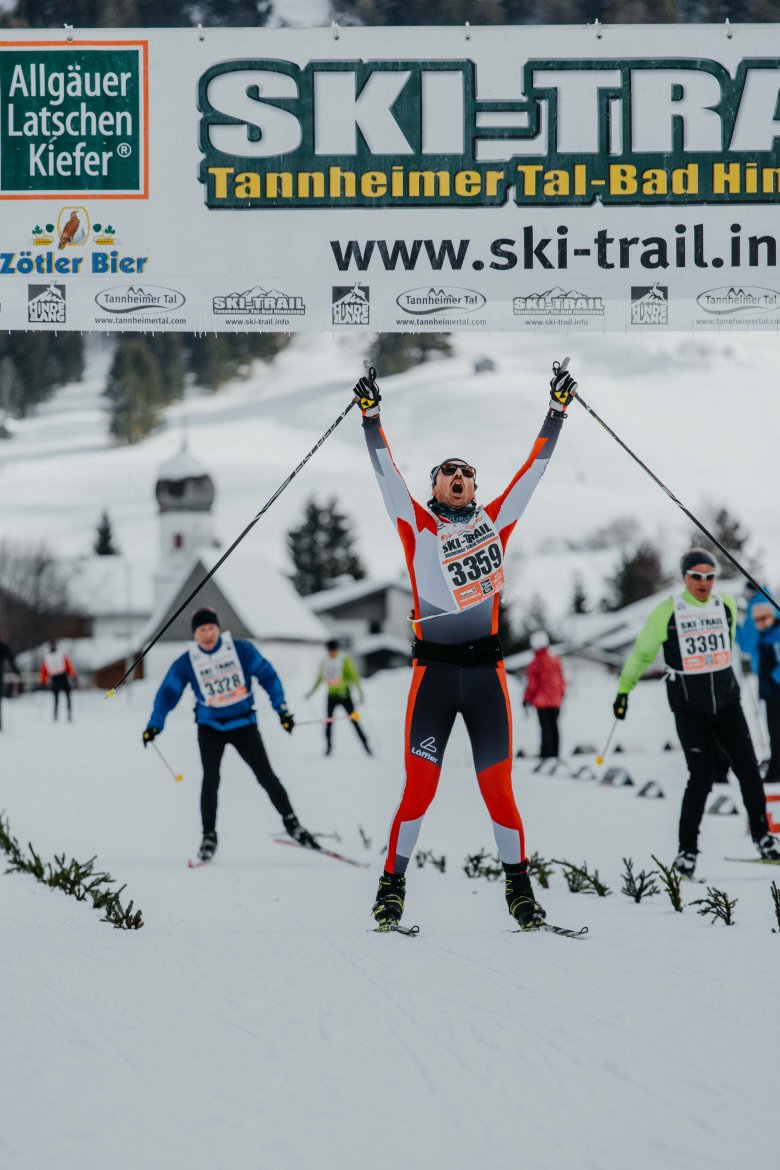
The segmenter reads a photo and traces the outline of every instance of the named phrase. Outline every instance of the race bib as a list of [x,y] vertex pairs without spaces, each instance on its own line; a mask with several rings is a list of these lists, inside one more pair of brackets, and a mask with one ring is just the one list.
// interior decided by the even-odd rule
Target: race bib
[[203,699],[208,706],[214,708],[222,708],[239,702],[247,698],[249,693],[243,670],[230,633],[226,631],[222,633],[222,644],[216,653],[207,654],[194,643],[190,645],[189,652],[190,659]]
[[330,686],[336,685],[342,681],[343,669],[343,659],[341,655],[338,655],[334,658],[328,656],[323,665],[323,675],[325,683]]
[[719,595],[713,594],[708,605],[701,607],[692,606],[681,596],[675,604],[675,619],[683,672],[687,674],[700,674],[730,668],[732,659],[730,633],[725,605]]
[[483,509],[478,509],[471,521],[464,524],[438,521],[439,555],[442,572],[457,610],[465,610],[500,592],[504,588],[503,551],[496,529]]

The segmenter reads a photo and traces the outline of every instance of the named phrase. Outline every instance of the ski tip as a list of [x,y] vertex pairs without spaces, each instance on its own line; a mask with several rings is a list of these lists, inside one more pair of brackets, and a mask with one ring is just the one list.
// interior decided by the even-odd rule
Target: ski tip
[[115,698],[117,693],[115,688],[112,688],[105,693],[104,697],[108,699],[109,698]]
[[182,782],[184,778],[182,774],[176,774],[174,778],[176,782]]
[[597,755],[595,760],[596,764],[600,766],[603,765],[604,761],[603,756],[599,755]]

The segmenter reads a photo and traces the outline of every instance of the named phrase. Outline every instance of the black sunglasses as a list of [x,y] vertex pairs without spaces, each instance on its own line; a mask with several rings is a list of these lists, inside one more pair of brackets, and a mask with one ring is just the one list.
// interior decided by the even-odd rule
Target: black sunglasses
[[716,574],[714,571],[705,573],[694,571],[688,571],[687,575],[696,581],[711,581],[716,578]]
[[461,471],[462,475],[466,478],[470,479],[475,477],[475,469],[468,465],[449,463],[440,464],[438,471],[447,476],[453,476],[457,471]]

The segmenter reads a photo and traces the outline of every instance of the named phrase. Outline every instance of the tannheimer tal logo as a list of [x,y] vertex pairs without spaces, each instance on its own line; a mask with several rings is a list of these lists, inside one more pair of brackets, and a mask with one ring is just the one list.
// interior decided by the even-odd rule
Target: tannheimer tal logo
[[480,293],[469,289],[454,287],[424,286],[400,293],[395,303],[406,313],[417,316],[440,316],[449,313],[463,314],[472,312],[484,306],[487,299]]
[[179,291],[152,285],[118,286],[101,291],[94,298],[99,307],[106,312],[130,319],[142,319],[149,314],[160,316],[184,305],[186,298]]
[[28,322],[35,324],[51,323],[56,324],[64,324],[66,320],[66,285],[53,283],[43,285],[39,284],[28,285]]
[[332,286],[332,324],[369,324],[369,287],[357,283],[350,286]]
[[668,321],[668,286],[654,285],[650,286],[631,286],[631,323],[639,325],[666,325]]
[[711,289],[701,293],[697,298],[698,305],[706,312],[719,317],[748,317],[770,313],[780,309],[780,293],[767,288],[739,285]]

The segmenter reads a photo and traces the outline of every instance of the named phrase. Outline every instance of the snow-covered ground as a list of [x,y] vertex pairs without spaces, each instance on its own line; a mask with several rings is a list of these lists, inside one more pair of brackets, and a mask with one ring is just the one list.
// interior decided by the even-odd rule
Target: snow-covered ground
[[[620,892],[623,856],[644,868],[674,855],[682,776],[681,753],[660,750],[674,731],[659,683],[640,685],[618,738],[626,750],[606,762],[625,766],[637,783],[626,788],[533,773],[533,759],[517,759],[515,784],[531,851],[596,867],[614,892],[607,898],[570,894],[559,872],[540,896],[552,922],[591,929],[585,940],[511,934],[501,884],[465,877],[463,858],[493,844],[460,724],[453,734],[437,799],[424,823],[419,847],[447,857],[447,871],[411,868],[405,920],[422,926],[417,939],[373,934],[369,917],[390,817],[398,800],[406,671],[383,673],[368,682],[365,725],[379,753],[369,760],[346,724],[335,726],[335,756],[323,759],[320,727],[303,725],[287,738],[261,695],[259,705],[268,750],[303,822],[315,831],[341,834],[337,849],[371,863],[362,870],[272,843],[279,820],[237,756],[227,753],[223,773],[217,861],[209,868],[191,871],[184,864],[199,842],[199,769],[189,703],[181,702],[159,744],[184,781],[177,785],[139,739],[151,705],[153,681],[132,684],[110,702],[95,692],[76,693],[74,722],[52,723],[49,695],[30,695],[3,706],[1,804],[20,843],[85,859],[95,854],[145,914],[140,932],[112,931],[95,912],[21,874],[0,877],[3,952],[0,967],[0,1163],[16,1170],[132,1170],[186,1166],[191,1170],[452,1168],[634,1170],[771,1170],[776,1166],[777,948],[768,868],[726,862],[724,855],[752,856],[743,816],[705,816],[700,869],[710,882],[738,898],[735,926],[711,925],[690,907],[676,915],[664,894],[636,905]],[[584,664],[574,669],[563,719],[564,748],[605,739],[615,680]],[[301,703],[307,680],[292,678],[287,691],[300,717],[318,715],[321,702]],[[538,743],[536,721],[517,715],[516,743],[531,753]],[[662,784],[666,799],[639,799],[637,787],[650,778]],[[688,885],[687,899],[702,896],[705,887]],[[570,759],[597,769],[588,754]]]
[[[704,519],[712,507],[726,506],[754,536],[751,545],[769,584],[780,580],[780,517],[772,490],[780,407],[767,374],[777,364],[778,338],[760,335],[699,340],[681,335],[568,339],[461,335],[455,339],[455,357],[381,380],[384,423],[396,459],[414,495],[426,499],[430,465],[456,452],[477,466],[480,500],[498,495],[526,456],[544,414],[551,362],[568,351],[584,399],[689,508]],[[217,394],[194,396],[168,410],[164,431],[133,447],[114,447],[107,436],[103,389],[110,352],[100,342],[91,350],[87,381],[63,390],[31,419],[10,422],[15,438],[0,444],[1,538],[18,544],[44,540],[56,553],[89,553],[103,508],[109,512],[117,545],[131,557],[148,561],[157,551],[157,508],[153,489],[159,466],[179,449],[185,432],[192,452],[212,472],[217,488],[215,528],[226,545],[243,529],[349,401],[351,387],[361,372],[367,339],[303,334],[270,365],[256,365],[252,375]],[[689,540],[692,525],[659,488],[583,409],[575,405],[545,480],[512,540],[509,596],[518,617],[533,594],[543,596],[550,616],[560,617],[571,603],[573,575],[578,572],[592,604],[602,597],[618,551],[570,551],[564,547],[621,516],[635,519],[637,537],[648,536],[663,548],[670,569]],[[285,533],[300,522],[307,499],[335,497],[354,522],[357,548],[372,576],[394,575],[404,569],[399,542],[383,513],[362,440],[357,411],[349,415],[251,533],[247,544],[288,572]],[[474,375],[473,362],[488,352],[496,363],[495,372]]]

